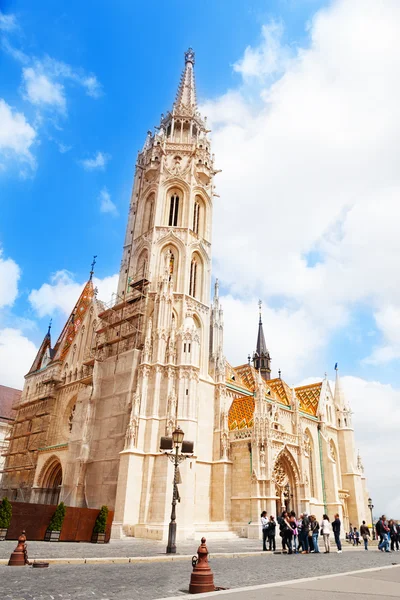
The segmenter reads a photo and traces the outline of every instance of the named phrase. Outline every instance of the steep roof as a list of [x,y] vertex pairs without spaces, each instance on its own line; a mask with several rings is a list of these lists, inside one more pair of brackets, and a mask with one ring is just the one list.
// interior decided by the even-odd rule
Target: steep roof
[[292,405],[291,404],[291,397],[292,393],[290,387],[280,378],[274,378],[276,379],[271,379],[266,382],[280,402],[288,406]]
[[248,428],[252,427],[253,423],[253,417],[255,405],[255,398],[252,396],[243,396],[245,397],[236,398],[232,403],[228,413],[228,424],[229,430]]
[[245,386],[252,391],[256,390],[257,374],[257,370],[251,365],[247,364],[243,364],[234,368],[234,371],[238,374],[242,381]]
[[304,412],[313,416],[317,415],[318,406],[320,398],[322,385],[323,382],[315,383],[295,388],[295,392],[300,404],[300,409]]
[[241,387],[245,391],[247,390],[252,391],[254,390],[248,386],[246,382],[242,377],[238,369],[234,368],[231,364],[226,361],[225,366],[225,372],[226,382],[233,384],[237,387]]
[[84,288],[75,306],[60,335],[54,348],[54,356],[53,360],[63,360],[66,356],[79,330],[83,320],[91,304],[94,294],[94,289],[92,279],[89,279]]
[[15,413],[12,406],[18,402],[21,396],[22,391],[17,389],[1,385],[0,386],[0,421],[7,422],[12,421],[15,417]]
[[52,358],[51,340],[50,331],[50,326],[49,329],[45,336],[39,349],[32,365],[28,373],[28,375],[36,371],[40,368],[44,356],[47,351]]

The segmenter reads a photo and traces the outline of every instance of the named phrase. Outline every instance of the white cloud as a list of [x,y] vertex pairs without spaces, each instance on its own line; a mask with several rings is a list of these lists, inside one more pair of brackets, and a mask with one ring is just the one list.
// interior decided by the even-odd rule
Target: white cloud
[[233,65],[235,71],[241,73],[244,78],[250,78],[254,77],[262,79],[281,72],[284,68],[291,54],[289,48],[282,45],[283,24],[272,20],[269,24],[262,27],[262,35],[263,39],[261,45],[255,48],[248,46],[245,51],[243,58]]
[[0,156],[7,160],[14,159],[27,163],[32,170],[35,166],[35,160],[31,153],[31,149],[36,137],[36,131],[26,120],[24,114],[16,111],[3,100],[0,97]]
[[72,146],[63,144],[64,143],[57,143],[59,150],[60,153],[63,154],[69,152],[72,148]]
[[[304,306],[297,309],[289,309],[285,307],[276,308],[263,304],[263,326],[268,348],[271,354],[272,362],[273,377],[278,376],[278,370],[282,370],[282,377],[292,386],[302,375],[310,363],[317,364],[323,362],[323,353],[326,341],[320,332],[326,328],[322,325],[316,325],[313,315],[308,313]],[[228,361],[234,366],[247,363],[247,355],[252,354],[255,349],[258,330],[258,310],[256,297],[241,300],[230,295],[222,295],[220,299],[224,312],[224,350]],[[331,322],[330,327],[334,328],[337,321],[341,322],[344,317],[340,314]],[[322,375],[324,366],[320,364]]]
[[86,170],[94,170],[98,169],[103,170],[110,159],[110,155],[102,152],[97,152],[94,158],[81,160],[80,163]]
[[18,281],[20,277],[20,269],[16,262],[10,258],[3,258],[3,253],[0,247],[0,308],[7,306],[12,306],[17,296],[18,290]]
[[0,11],[0,31],[6,31],[8,32],[13,30],[17,28],[17,22],[14,14],[4,14],[4,13]]
[[397,454],[395,450],[400,420],[400,390],[389,385],[374,381],[367,381],[360,378],[347,376],[342,378],[343,389],[354,413],[353,418],[356,441],[356,452],[359,448],[364,464],[369,491],[375,505],[374,514],[378,515],[384,513],[389,517],[398,518],[400,511],[400,496],[398,488],[398,465]]
[[383,307],[375,313],[375,318],[376,324],[383,337],[383,341],[382,345],[375,348],[370,356],[364,359],[365,364],[379,365],[400,358],[400,306],[388,305]]
[[103,94],[101,85],[94,74],[91,75],[83,78],[81,80],[82,85],[86,88],[86,94],[94,98],[99,98]]
[[6,328],[0,330],[0,378],[1,384],[19,389],[22,389],[24,382],[24,376],[29,370],[33,362],[37,352],[36,346],[26,337],[22,333],[20,329]]
[[[85,283],[80,283],[75,281],[73,274],[66,270],[62,270],[55,273],[51,278],[49,283],[44,283],[38,290],[32,290],[29,296],[29,301],[39,317],[52,316],[57,312],[67,316],[69,316],[83,289]],[[101,279],[94,277],[93,282],[94,286],[98,288],[99,293],[98,297],[106,302],[111,301],[111,295],[116,292],[118,281],[118,274]]]
[[23,69],[23,78],[24,94],[27,100],[33,104],[40,107],[52,107],[64,114],[66,110],[66,100],[64,86],[61,84],[51,80],[50,77],[36,69],[31,67]]
[[103,213],[108,213],[114,216],[118,216],[118,210],[115,204],[112,202],[111,197],[107,189],[104,187],[100,192],[98,198],[100,201],[100,211]]
[[[389,304],[399,310],[400,290],[395,276],[400,248],[398,225],[400,218],[400,173],[397,163],[400,147],[400,83],[394,74],[400,69],[400,4],[395,0],[380,4],[372,0],[337,0],[316,14],[310,25],[308,46],[290,52],[280,44],[282,31],[275,23],[263,29],[263,41],[259,46],[247,49],[234,68],[244,76],[240,87],[206,103],[202,108],[213,128],[213,150],[221,172],[216,179],[218,198],[214,204],[213,254],[217,274],[232,295],[246,305],[246,298],[262,296],[268,306],[279,306],[285,309],[281,324],[284,331],[291,325],[293,340],[306,340],[309,360],[304,359],[301,342],[289,370],[281,363],[283,371],[293,378],[302,366],[309,369],[321,346],[328,346],[331,333],[348,323],[349,314],[361,303],[378,315]],[[245,338],[246,330],[239,317],[235,338]],[[393,356],[393,352],[381,352],[380,360]],[[319,256],[316,265],[309,256]]]

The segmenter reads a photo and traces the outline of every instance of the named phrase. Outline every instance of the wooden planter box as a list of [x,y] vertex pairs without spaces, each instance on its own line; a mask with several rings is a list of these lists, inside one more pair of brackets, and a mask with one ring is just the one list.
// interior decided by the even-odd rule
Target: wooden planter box
[[0,541],[4,541],[6,537],[8,529],[6,528],[0,528]]
[[93,533],[92,536],[91,542],[94,543],[105,543],[105,538],[106,534],[104,533]]
[[61,531],[46,530],[44,541],[54,542],[58,542],[60,537]]

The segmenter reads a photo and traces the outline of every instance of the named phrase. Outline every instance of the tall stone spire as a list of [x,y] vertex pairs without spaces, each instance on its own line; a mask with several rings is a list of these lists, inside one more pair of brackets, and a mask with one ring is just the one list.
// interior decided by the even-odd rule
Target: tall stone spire
[[253,355],[253,359],[254,367],[259,370],[264,380],[269,380],[271,377],[271,371],[270,364],[271,360],[269,352],[266,346],[265,338],[263,329],[262,316],[262,303],[260,299],[259,304],[259,323],[257,341],[256,350]]
[[192,48],[189,48],[185,53],[185,66],[181,78],[177,93],[174,107],[176,112],[180,113],[189,111],[193,113],[197,110],[196,90],[194,72],[195,54]]
[[346,407],[346,403],[345,398],[340,379],[338,367],[338,363],[335,364],[336,377],[335,382],[334,401],[335,405],[340,409],[344,409]]

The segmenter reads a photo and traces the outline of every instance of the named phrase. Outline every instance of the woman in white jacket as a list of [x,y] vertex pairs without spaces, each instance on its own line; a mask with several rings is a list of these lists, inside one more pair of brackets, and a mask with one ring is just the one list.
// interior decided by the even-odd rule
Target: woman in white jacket
[[323,518],[321,525],[321,533],[323,537],[325,548],[325,553],[329,553],[330,551],[330,541],[331,525],[328,516],[324,513]]

